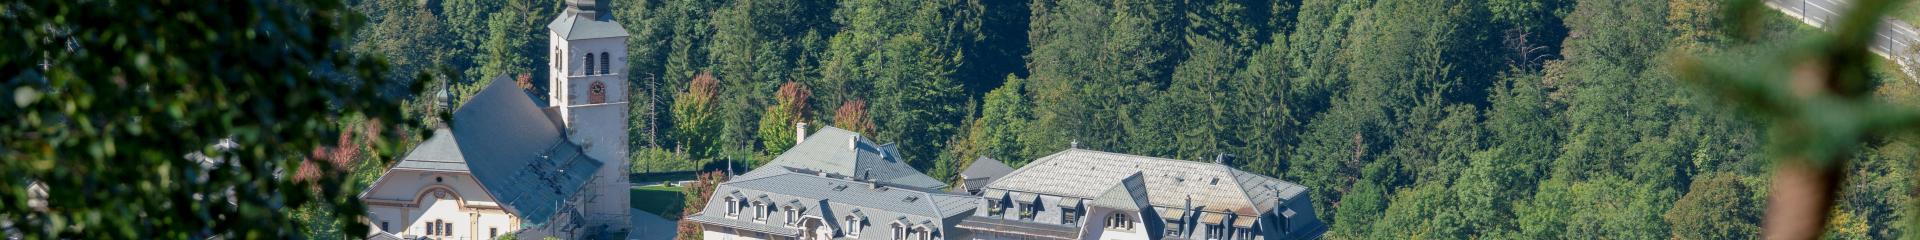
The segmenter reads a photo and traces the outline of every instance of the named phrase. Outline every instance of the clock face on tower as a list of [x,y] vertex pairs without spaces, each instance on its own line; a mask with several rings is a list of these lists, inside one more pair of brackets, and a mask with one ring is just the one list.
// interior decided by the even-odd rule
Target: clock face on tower
[[606,99],[605,94],[605,85],[601,82],[596,81],[591,84],[589,88],[589,104],[596,104],[605,103]]

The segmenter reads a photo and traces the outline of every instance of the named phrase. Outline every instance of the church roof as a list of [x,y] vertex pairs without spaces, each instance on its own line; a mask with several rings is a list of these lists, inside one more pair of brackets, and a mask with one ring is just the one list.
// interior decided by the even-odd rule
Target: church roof
[[573,40],[625,37],[629,36],[628,32],[618,23],[607,17],[608,13],[591,13],[587,14],[562,14],[549,24],[548,28],[562,39]]
[[769,163],[743,175],[743,177],[789,172],[789,169],[801,169],[857,178],[868,178],[886,183],[928,189],[943,189],[947,184],[919,172],[906,164],[892,144],[878,145],[869,140],[849,131],[832,127],[825,127],[776,157]]
[[411,170],[457,172],[469,172],[465,157],[457,147],[457,140],[452,137],[452,130],[443,127],[435,129],[434,134],[406,155],[394,168]]
[[[464,169],[471,172],[495,199],[530,225],[537,226],[548,222],[555,213],[561,211],[561,204],[580,191],[603,163],[585,155],[580,147],[566,140],[561,131],[510,78],[501,75],[458,109],[450,120],[452,128],[437,130],[434,136],[415,149],[399,166],[450,169]],[[463,163],[456,167],[452,163]]]

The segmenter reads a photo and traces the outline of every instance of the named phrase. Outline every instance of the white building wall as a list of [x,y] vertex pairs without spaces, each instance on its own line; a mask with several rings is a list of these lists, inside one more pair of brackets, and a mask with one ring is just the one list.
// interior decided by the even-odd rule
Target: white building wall
[[[1125,214],[1131,219],[1132,225],[1131,229],[1112,229],[1106,227],[1106,222],[1117,212],[1111,209],[1098,207],[1089,207],[1085,219],[1089,221],[1081,227],[1081,239],[1117,240],[1145,240],[1152,239],[1150,234],[1161,235],[1165,232],[1150,232],[1138,212],[1128,211],[1117,211],[1120,213]],[[1161,221],[1156,219],[1152,220]]]
[[[626,38],[585,39],[568,41],[555,33],[550,33],[551,43],[563,58],[549,61],[557,67],[550,88],[554,89],[550,104],[559,108],[568,136],[583,147],[588,156],[602,161],[603,165],[588,184],[583,209],[589,226],[613,232],[626,231],[630,226],[630,184],[628,180],[630,165],[627,145],[629,120],[628,97],[628,85],[626,71]],[[591,101],[591,86],[596,83],[603,84],[604,102],[596,103]],[[587,72],[586,59],[590,53],[593,57],[593,72]],[[602,66],[606,66],[606,74],[600,74]],[[601,63],[603,54],[607,63]]]
[[[425,236],[439,238],[466,239],[485,239],[494,228],[503,234],[519,229],[517,218],[501,209],[470,175],[461,173],[409,171],[399,170],[389,172],[375,184],[362,199],[367,201],[370,214],[369,223],[387,232],[402,236]],[[436,223],[445,222],[453,228],[445,234],[428,235],[427,226],[429,222]],[[436,232],[442,227],[436,225]]]

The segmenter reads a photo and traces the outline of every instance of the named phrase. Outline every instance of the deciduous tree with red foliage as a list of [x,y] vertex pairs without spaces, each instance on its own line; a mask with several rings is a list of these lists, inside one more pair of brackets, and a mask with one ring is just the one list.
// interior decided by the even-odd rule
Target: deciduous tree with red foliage
[[[690,216],[700,212],[705,207],[707,200],[713,193],[716,186],[728,180],[728,175],[720,171],[712,171],[699,174],[695,181],[686,184],[682,190],[685,195],[685,206],[682,211],[682,216]],[[678,222],[676,240],[702,240],[702,229],[698,223],[683,219]]]

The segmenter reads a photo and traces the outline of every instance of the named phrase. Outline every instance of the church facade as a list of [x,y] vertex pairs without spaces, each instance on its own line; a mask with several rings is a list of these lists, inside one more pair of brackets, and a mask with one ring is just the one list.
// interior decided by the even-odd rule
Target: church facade
[[410,151],[359,196],[368,206],[368,224],[377,229],[368,238],[491,239],[510,234],[523,239],[560,238],[564,239],[623,238],[630,229],[628,168],[628,87],[624,75],[627,32],[605,10],[609,5],[603,0],[569,0],[567,9],[548,25],[551,45],[547,99],[535,99],[503,74],[455,109],[450,120],[436,128],[433,135]]

